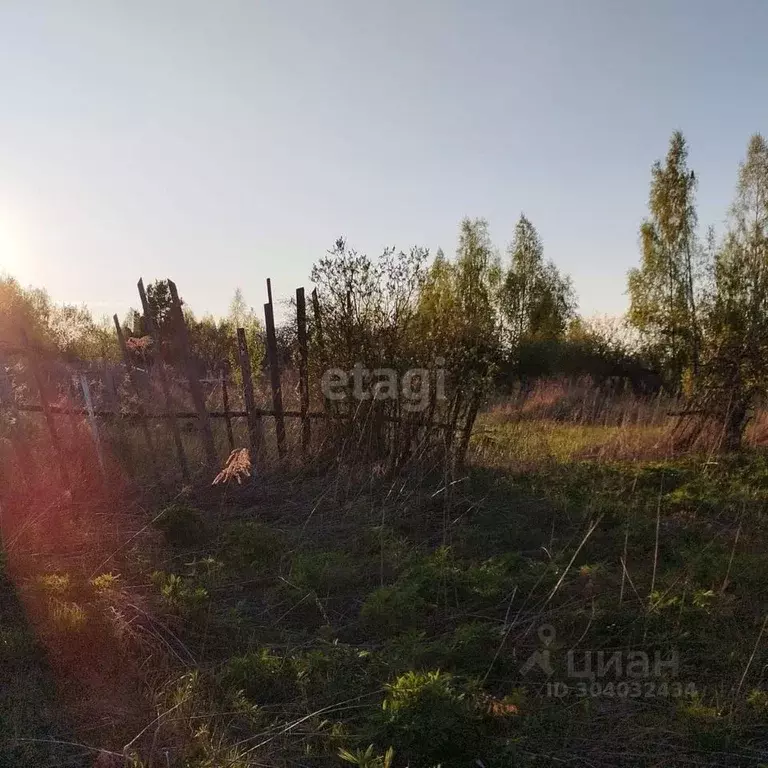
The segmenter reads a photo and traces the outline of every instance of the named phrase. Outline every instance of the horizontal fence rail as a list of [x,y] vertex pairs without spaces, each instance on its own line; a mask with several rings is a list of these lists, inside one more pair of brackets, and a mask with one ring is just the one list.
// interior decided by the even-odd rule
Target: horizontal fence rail
[[[148,422],[164,421],[172,432],[179,469],[185,482],[190,482],[190,467],[178,422],[195,421],[208,472],[213,470],[218,459],[210,421],[224,419],[230,453],[235,447],[232,419],[246,419],[254,470],[266,451],[263,419],[273,419],[277,454],[281,461],[287,456],[286,419],[299,419],[298,447],[302,461],[308,461],[312,421],[365,423],[369,412],[350,409],[345,411],[322,395],[320,408],[310,409],[309,352],[310,337],[304,288],[297,288],[295,328],[298,347],[297,394],[299,407],[295,409],[283,406],[283,385],[277,346],[271,281],[267,280],[267,302],[264,306],[266,337],[266,370],[252,371],[245,329],[236,328],[239,383],[242,407],[229,408],[235,381],[228,381],[225,364],[212,376],[201,376],[195,371],[190,344],[190,337],[176,285],[169,281],[172,302],[171,322],[178,353],[174,367],[159,359],[138,365],[135,349],[129,347],[117,315],[112,318],[123,363],[96,364],[53,354],[35,345],[23,337],[21,346],[0,340],[0,408],[17,413],[43,413],[64,482],[68,485],[67,460],[53,416],[81,417],[91,430],[99,461],[103,467],[103,447],[96,422],[137,424],[142,430],[146,448],[159,479],[157,447]],[[428,412],[403,417],[377,410],[372,420],[396,426],[388,430],[392,453],[402,450],[402,439],[414,440],[420,429],[428,437],[433,429],[445,433],[447,445],[458,432],[460,450],[466,450],[472,424],[459,424],[454,406],[449,409],[447,422],[436,418],[434,397]],[[326,350],[322,310],[316,289],[311,292],[312,327],[310,340],[321,356]],[[137,286],[143,309],[144,328],[158,352],[163,349],[158,329],[155,325],[142,279]],[[9,370],[38,392],[38,404],[19,397],[10,384]],[[255,401],[254,376],[260,380],[262,396],[265,385],[271,393],[271,407],[260,407]],[[208,409],[203,384],[210,393],[220,388],[224,408]],[[48,396],[52,382],[58,385],[60,395],[84,402],[84,406],[61,404],[61,398]],[[130,410],[120,410],[120,387],[128,385],[132,399]],[[190,396],[195,409],[178,408],[178,399]],[[163,406],[154,408],[159,394]],[[44,369],[53,363],[53,375]],[[1,362],[11,363],[8,371]]]

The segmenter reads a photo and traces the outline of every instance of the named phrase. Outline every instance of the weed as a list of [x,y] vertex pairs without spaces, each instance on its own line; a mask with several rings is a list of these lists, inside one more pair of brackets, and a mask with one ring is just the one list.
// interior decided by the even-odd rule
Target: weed
[[176,502],[164,508],[161,514],[155,522],[155,526],[164,533],[166,540],[170,546],[181,548],[194,548],[207,541],[209,537],[205,518],[200,510],[183,502]]

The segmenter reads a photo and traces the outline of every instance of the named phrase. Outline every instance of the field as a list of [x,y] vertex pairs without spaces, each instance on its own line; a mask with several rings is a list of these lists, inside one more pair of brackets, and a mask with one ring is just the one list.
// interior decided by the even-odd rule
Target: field
[[758,422],[743,453],[725,456],[705,449],[674,452],[666,404],[619,401],[596,416],[564,416],[565,401],[542,390],[522,407],[502,399],[487,408],[475,428],[466,467],[455,473],[438,463],[418,462],[397,472],[355,459],[355,450],[262,474],[254,483],[188,487],[173,496],[125,478],[116,464],[103,484],[89,449],[74,431],[68,444],[76,490],[66,499],[40,456],[5,458],[0,646],[0,766],[342,766],[702,766],[768,765],[767,618],[768,544],[768,467]]

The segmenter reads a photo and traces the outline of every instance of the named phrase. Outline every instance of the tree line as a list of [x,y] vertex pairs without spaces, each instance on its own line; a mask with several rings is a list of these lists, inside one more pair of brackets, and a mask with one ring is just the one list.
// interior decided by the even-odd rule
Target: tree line
[[[686,395],[692,407],[721,421],[728,446],[738,446],[753,409],[765,398],[768,357],[768,145],[759,133],[751,138],[736,177],[736,191],[725,234],[718,239],[712,227],[700,233],[696,203],[698,179],[688,162],[688,146],[682,133],[674,132],[665,158],[652,165],[647,215],[640,227],[640,262],[627,276],[628,312],[619,322],[601,322],[580,318],[572,280],[545,257],[542,239],[530,219],[521,213],[505,249],[494,246],[486,219],[463,219],[454,258],[416,246],[405,252],[387,248],[378,258],[358,253],[342,238],[312,267],[311,278],[320,295],[321,317],[310,316],[314,365],[387,367],[430,366],[439,356],[455,384],[467,392],[461,407],[465,409],[492,385],[526,384],[540,376],[587,375],[600,382],[622,378],[637,391],[664,389]],[[78,358],[120,358],[113,330],[108,320],[96,321],[85,307],[54,304],[43,289],[24,289],[11,277],[0,278],[0,340],[15,339],[22,326],[36,345]],[[255,369],[263,363],[264,329],[260,319],[237,290],[226,317],[197,316],[184,304],[193,352],[202,372],[229,362],[237,370],[236,327],[246,328]],[[140,312],[130,310],[122,328],[137,354],[170,360],[174,357],[168,284],[162,279],[147,286],[148,303],[159,332],[160,349],[147,344],[146,323]],[[277,331],[280,356],[288,366],[296,356],[295,325],[290,321]]]

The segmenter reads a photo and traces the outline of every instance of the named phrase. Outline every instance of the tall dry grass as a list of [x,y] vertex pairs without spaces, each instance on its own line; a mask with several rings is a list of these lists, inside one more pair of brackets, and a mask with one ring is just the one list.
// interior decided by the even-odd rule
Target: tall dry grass
[[[627,388],[617,390],[597,387],[589,378],[576,381],[557,379],[539,381],[530,391],[520,391],[510,396],[494,398],[480,418],[472,442],[473,461],[482,464],[531,467],[542,461],[567,461],[587,459],[616,460],[664,459],[688,453],[714,454],[721,448],[723,437],[722,426],[698,414],[686,415],[686,404],[683,398],[662,393],[640,397]],[[747,427],[744,443],[747,448],[768,444],[768,410],[758,410]]]

